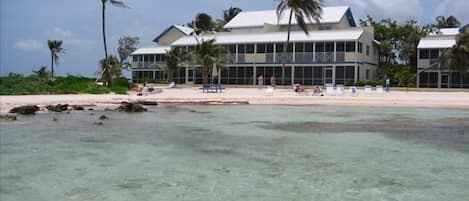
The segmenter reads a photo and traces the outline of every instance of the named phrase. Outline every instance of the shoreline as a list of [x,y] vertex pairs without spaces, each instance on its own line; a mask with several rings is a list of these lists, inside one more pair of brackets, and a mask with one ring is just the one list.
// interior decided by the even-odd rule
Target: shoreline
[[95,95],[89,94],[67,95],[17,95],[0,96],[0,114],[5,114],[14,107],[24,105],[36,105],[40,106],[60,104],[79,105],[94,105],[98,106],[119,104],[124,101],[155,101],[161,104],[205,104],[209,105],[224,104],[241,104],[264,105],[297,105],[356,106],[393,107],[438,108],[459,109],[469,109],[469,92],[463,91],[408,91],[394,90],[389,93],[378,94],[374,91],[370,94],[366,94],[363,90],[359,89],[358,94],[353,96],[347,91],[342,95],[332,95],[324,94],[324,96],[309,96],[296,94],[291,89],[277,88],[273,94],[266,94],[265,89],[228,87],[223,93],[203,93],[196,87],[183,87],[185,88],[163,89],[163,93],[149,94],[145,96],[127,95],[107,94]]

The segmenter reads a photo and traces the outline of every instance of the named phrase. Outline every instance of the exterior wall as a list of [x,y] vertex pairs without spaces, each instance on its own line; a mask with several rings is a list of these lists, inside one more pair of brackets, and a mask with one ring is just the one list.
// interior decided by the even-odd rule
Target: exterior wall
[[174,27],[169,31],[166,34],[160,38],[158,44],[161,46],[167,46],[171,44],[171,43],[184,36],[186,36]]

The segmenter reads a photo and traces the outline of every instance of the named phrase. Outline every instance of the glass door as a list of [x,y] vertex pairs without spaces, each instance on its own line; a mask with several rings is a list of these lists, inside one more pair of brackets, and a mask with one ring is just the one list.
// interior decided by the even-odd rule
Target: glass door
[[194,82],[194,76],[195,74],[193,69],[188,69],[187,74],[187,83],[189,84],[193,84]]
[[449,86],[449,78],[448,74],[441,74],[441,88],[448,88]]
[[324,73],[324,81],[325,83],[323,84],[333,84],[333,69],[331,68],[325,68]]

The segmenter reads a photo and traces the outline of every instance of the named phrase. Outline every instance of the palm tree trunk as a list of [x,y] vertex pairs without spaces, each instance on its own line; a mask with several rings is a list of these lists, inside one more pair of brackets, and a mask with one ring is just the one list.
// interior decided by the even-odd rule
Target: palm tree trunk
[[104,48],[105,54],[105,58],[106,60],[108,56],[107,51],[106,37],[105,30],[105,2],[103,2],[102,7],[102,30],[103,38]]
[[[283,48],[283,55],[285,58],[285,60],[282,61],[283,68],[284,70],[287,60],[286,62],[286,55],[285,57],[287,49],[290,39],[291,25],[291,24],[293,12],[293,10],[290,10],[290,14],[289,19],[287,35],[287,40]],[[291,83],[292,84],[294,84],[294,80],[292,78]]]
[[54,78],[54,56],[52,52],[51,53],[51,70],[52,78]]

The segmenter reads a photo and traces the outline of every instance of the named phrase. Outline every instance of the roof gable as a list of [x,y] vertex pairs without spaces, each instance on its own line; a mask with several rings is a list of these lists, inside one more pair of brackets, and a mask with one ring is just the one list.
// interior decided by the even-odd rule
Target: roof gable
[[[268,10],[266,11],[252,11],[248,12],[244,11],[240,13],[236,16],[223,27],[226,28],[237,28],[260,27],[265,25],[263,24],[273,24],[286,25],[288,24],[289,16],[285,14],[281,16],[280,21],[278,18],[275,10]],[[350,25],[355,28],[356,26],[352,13],[348,6],[339,6],[337,7],[323,7],[323,12],[320,20],[318,21],[321,23],[339,23],[345,14],[346,15]],[[292,24],[297,24],[296,20],[294,17],[292,20]],[[312,20],[311,24],[316,24],[316,22]],[[284,13],[289,13],[288,10]]]
[[160,38],[161,38],[173,28],[177,30],[186,36],[190,35],[193,31],[193,29],[191,28],[178,25],[172,25],[166,29],[153,40],[153,42],[158,43]]

